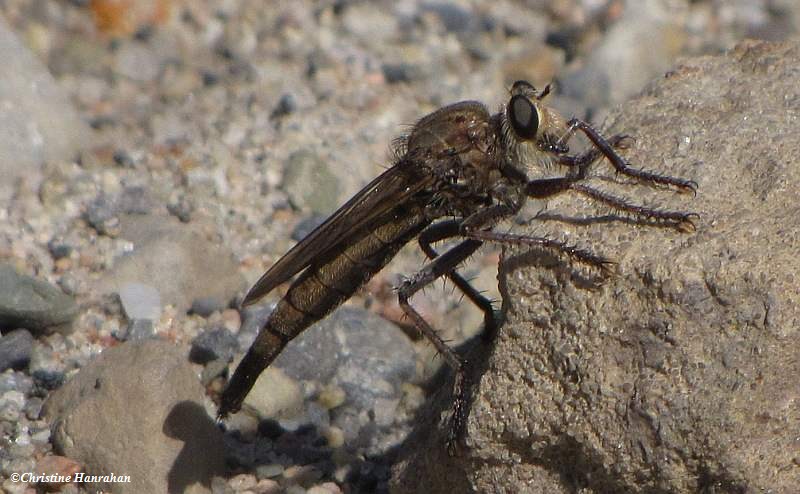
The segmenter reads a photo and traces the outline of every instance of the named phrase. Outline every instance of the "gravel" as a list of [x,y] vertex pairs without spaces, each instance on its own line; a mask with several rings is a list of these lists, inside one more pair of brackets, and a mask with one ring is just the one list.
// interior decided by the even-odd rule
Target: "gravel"
[[[747,36],[782,40],[798,30],[800,10],[796,2],[735,2],[652,0],[628,7],[620,1],[494,2],[274,2],[267,10],[259,0],[135,2],[104,10],[111,2],[37,2],[11,0],[0,3],[0,52],[6,68],[0,82],[0,171],[4,173],[0,213],[0,349],[8,338],[27,345],[22,328],[32,335],[27,365],[24,348],[12,351],[14,364],[0,373],[0,483],[8,492],[24,492],[27,486],[7,480],[10,473],[33,469],[39,458],[54,454],[46,432],[51,425],[35,415],[43,400],[107,349],[134,335],[168,340],[186,351],[207,328],[225,328],[246,348],[278,294],[271,294],[262,308],[250,309],[241,330],[239,312],[226,308],[301,236],[390,164],[389,143],[418,118],[446,103],[475,98],[493,108],[505,100],[508,84],[523,76],[538,86],[557,80],[551,103],[568,114],[601,116],[673,65],[678,56],[721,52]],[[425,342],[403,331],[392,286],[421,267],[422,256],[408,248],[348,304],[358,317],[341,316],[330,334],[381,328],[390,346],[380,351],[365,340],[319,349],[317,374],[286,366],[301,402],[293,417],[275,417],[274,434],[264,435],[267,420],[244,417],[229,420],[222,447],[230,460],[228,472],[206,488],[233,491],[385,492],[396,453],[429,389],[427,381],[442,365]],[[481,317],[473,307],[438,286],[414,297],[414,304],[446,339],[458,342],[478,331]],[[497,252],[486,248],[463,271],[499,300],[495,279]],[[209,361],[203,382],[211,398],[220,391],[222,363],[234,345],[226,340]],[[135,282],[153,288],[143,292],[122,290]],[[376,314],[392,321],[358,326]],[[398,348],[393,360],[375,358]],[[86,492],[83,485],[70,485],[66,491]],[[347,361],[349,347],[361,362]]]

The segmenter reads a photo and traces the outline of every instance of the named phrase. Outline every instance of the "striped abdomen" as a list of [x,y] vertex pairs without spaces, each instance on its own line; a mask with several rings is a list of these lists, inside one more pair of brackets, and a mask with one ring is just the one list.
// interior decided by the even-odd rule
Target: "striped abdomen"
[[301,273],[278,304],[257,336],[255,341],[237,368],[221,398],[218,416],[223,417],[229,413],[238,411],[245,397],[262,371],[270,365],[290,340],[312,324],[323,318],[349,298],[366,282],[392,259],[403,245],[418,235],[430,222],[423,213],[422,208],[398,208],[359,231],[354,232],[352,238],[344,242],[341,247],[332,249]]

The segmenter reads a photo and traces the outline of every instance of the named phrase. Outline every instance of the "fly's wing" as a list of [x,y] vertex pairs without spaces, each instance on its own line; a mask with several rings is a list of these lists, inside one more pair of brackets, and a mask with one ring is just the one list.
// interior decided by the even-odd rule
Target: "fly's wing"
[[242,304],[246,306],[256,302],[276,287],[309,266],[314,259],[337,247],[354,231],[401,204],[414,194],[422,190],[431,183],[433,179],[415,176],[404,163],[399,163],[381,174],[354,196],[323,223],[298,243],[274,264],[256,283],[248,292]]

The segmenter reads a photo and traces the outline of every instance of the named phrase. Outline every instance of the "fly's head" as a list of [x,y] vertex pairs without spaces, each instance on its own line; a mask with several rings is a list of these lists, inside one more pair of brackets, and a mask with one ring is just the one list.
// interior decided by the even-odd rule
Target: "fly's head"
[[541,92],[526,81],[516,81],[512,86],[510,100],[500,112],[503,146],[506,156],[505,164],[524,174],[526,169],[534,167],[547,167],[553,163],[557,156],[568,152],[567,142],[563,138],[567,133],[566,121],[559,113],[543,104],[543,99],[551,92],[548,84]]

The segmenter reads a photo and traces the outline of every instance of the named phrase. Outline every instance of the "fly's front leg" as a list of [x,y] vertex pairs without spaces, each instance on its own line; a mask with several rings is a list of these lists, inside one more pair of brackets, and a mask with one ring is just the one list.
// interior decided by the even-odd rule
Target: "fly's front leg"
[[468,387],[466,368],[467,363],[458,356],[410,304],[409,299],[418,291],[442,276],[453,271],[455,267],[469,257],[481,246],[482,242],[475,240],[466,240],[434,259],[413,277],[405,281],[398,289],[398,298],[400,307],[422,333],[435,347],[455,373],[453,388],[453,413],[447,439],[448,452],[452,455],[457,454],[457,440],[463,436],[467,415]]
[[664,185],[673,186],[680,190],[695,193],[697,188],[697,183],[693,181],[659,174],[631,167],[613,148],[611,143],[600,135],[596,130],[587,123],[578,119],[572,119],[567,124],[569,129],[568,133],[571,135],[577,130],[581,130],[594,145],[612,164],[618,172],[637,179],[643,182],[647,182]]
[[[579,155],[560,155],[558,158],[559,164],[570,167],[574,167],[585,172],[585,169],[604,154],[596,147],[593,147]],[[634,137],[624,134],[617,134],[608,139],[609,145],[614,149],[627,149],[634,140]]]
[[[564,192],[568,190],[573,190],[624,213],[648,220],[654,224],[662,226],[673,227],[681,231],[694,231],[693,219],[697,218],[698,214],[676,211],[667,211],[634,204],[623,198],[618,197],[603,191],[578,183],[585,178],[586,165],[580,165],[577,173],[564,177],[532,180],[527,183],[524,190],[527,196],[535,198],[547,198]],[[592,161],[586,161],[587,166]],[[581,156],[575,158],[581,159]]]

